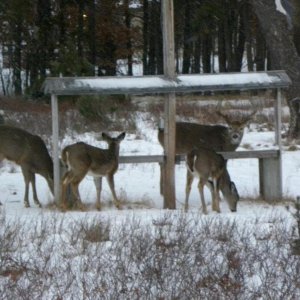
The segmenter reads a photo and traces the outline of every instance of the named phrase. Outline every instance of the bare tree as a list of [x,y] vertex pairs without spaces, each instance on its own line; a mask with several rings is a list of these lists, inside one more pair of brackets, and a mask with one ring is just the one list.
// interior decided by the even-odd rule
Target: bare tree
[[288,89],[287,96],[287,100],[290,111],[290,121],[288,135],[290,139],[300,138],[300,58],[297,52],[291,30],[289,30],[286,16],[278,11],[274,0],[249,0],[259,20],[261,28],[265,37],[266,42],[271,62],[271,69],[285,69],[292,81],[292,86]]

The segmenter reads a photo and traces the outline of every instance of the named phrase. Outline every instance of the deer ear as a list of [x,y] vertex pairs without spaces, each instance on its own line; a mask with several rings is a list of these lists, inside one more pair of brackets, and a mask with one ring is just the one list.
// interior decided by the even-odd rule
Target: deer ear
[[234,193],[239,196],[237,189],[234,182],[232,180],[230,183],[230,189],[232,193]]
[[124,132],[123,132],[116,138],[120,141],[123,140],[125,137],[126,133]]
[[109,139],[109,136],[105,133],[103,131],[102,136],[103,140],[105,140],[105,141]]

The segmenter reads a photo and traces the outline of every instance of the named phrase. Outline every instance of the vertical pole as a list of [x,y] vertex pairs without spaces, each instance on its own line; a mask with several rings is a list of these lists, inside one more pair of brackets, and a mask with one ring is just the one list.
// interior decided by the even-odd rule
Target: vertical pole
[[278,88],[277,91],[277,97],[275,105],[275,141],[281,151],[282,142],[281,139],[281,128],[282,124],[281,115],[282,96],[282,92],[280,88]]
[[282,118],[282,108],[283,96],[282,89],[278,88],[277,91],[277,113],[276,111],[278,122],[277,120],[278,125],[277,136],[276,141],[278,145],[279,149],[279,155],[280,153],[279,162],[279,186],[278,191],[279,189],[279,195],[281,199],[283,194],[282,174],[282,140],[281,136]]
[[[175,126],[176,104],[176,96],[174,92],[166,95],[164,105],[164,147],[166,158],[165,165],[163,194],[164,192],[164,208],[172,209],[176,209],[175,182]],[[162,9],[162,22],[163,44],[164,75],[169,79],[174,79],[175,75],[174,33],[173,0],[162,0],[161,11]]]
[[54,199],[57,204],[59,199],[60,181],[59,158],[59,151],[58,147],[59,137],[59,130],[58,109],[58,100],[56,95],[52,94],[51,96],[52,118],[52,145],[54,169]]
[[281,136],[282,118],[281,114],[282,112],[282,91],[279,87],[277,90],[277,97],[275,107],[275,141],[278,146],[279,150],[279,155],[277,167],[278,185],[277,190],[278,196],[277,198],[281,199],[282,197],[283,190],[282,183],[282,140]]

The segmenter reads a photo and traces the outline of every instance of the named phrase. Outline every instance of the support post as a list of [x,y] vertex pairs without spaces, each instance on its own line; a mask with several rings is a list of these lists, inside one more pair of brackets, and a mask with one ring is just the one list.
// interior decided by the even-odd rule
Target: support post
[[259,163],[260,193],[263,198],[267,201],[276,201],[281,200],[283,191],[282,188],[282,155],[281,124],[281,113],[282,93],[280,87],[277,90],[277,98],[275,102],[274,110],[275,128],[275,142],[277,145],[279,150],[278,152],[278,156],[273,158],[263,158],[259,159]]
[[260,188],[260,194],[264,200],[271,202],[278,201],[282,199],[282,190],[281,167],[281,154],[279,151],[279,156],[274,158],[263,158],[259,159],[259,166]]
[[60,181],[59,150],[58,146],[59,140],[59,129],[58,108],[58,100],[56,95],[52,94],[51,96],[52,118],[52,148],[53,164],[54,170],[53,168],[54,175],[53,173],[54,179],[54,199],[57,204],[59,200],[60,185]]
[[279,148],[280,151],[282,146],[281,131],[282,122],[281,118],[282,100],[282,92],[280,88],[278,88],[277,91],[277,98],[275,102],[275,113],[274,111],[275,117],[275,141]]
[[[164,110],[164,149],[166,158],[164,172],[164,186],[163,190],[164,196],[164,208],[171,209],[176,209],[175,178],[175,136],[176,132],[175,127],[176,103],[176,96],[174,92],[165,95]],[[175,75],[174,33],[173,0],[163,0],[161,5],[162,15],[163,48],[164,75],[170,79],[174,79]]]
[[278,189],[277,187],[278,194],[278,198],[281,199],[283,194],[282,173],[282,139],[281,135],[282,119],[282,108],[283,96],[282,89],[278,87],[277,91],[277,95],[275,111],[275,115],[276,115],[275,119],[276,123],[276,142],[278,146],[279,150],[278,164],[277,168],[278,176]]

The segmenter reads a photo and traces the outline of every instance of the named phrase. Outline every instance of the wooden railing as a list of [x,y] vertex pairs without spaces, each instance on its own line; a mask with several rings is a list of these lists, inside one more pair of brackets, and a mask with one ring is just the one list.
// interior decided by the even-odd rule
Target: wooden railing
[[[273,149],[271,150],[249,150],[243,151],[223,152],[219,152],[226,159],[258,159],[259,165],[259,188],[260,194],[265,200],[270,201],[282,200],[281,158],[281,151],[278,149]],[[123,164],[158,163],[164,165],[165,159],[164,155],[137,155],[133,156],[120,156],[119,163]],[[181,162],[185,161],[185,155],[176,155],[176,163],[178,164]],[[248,170],[241,170],[241,172],[245,172]]]

